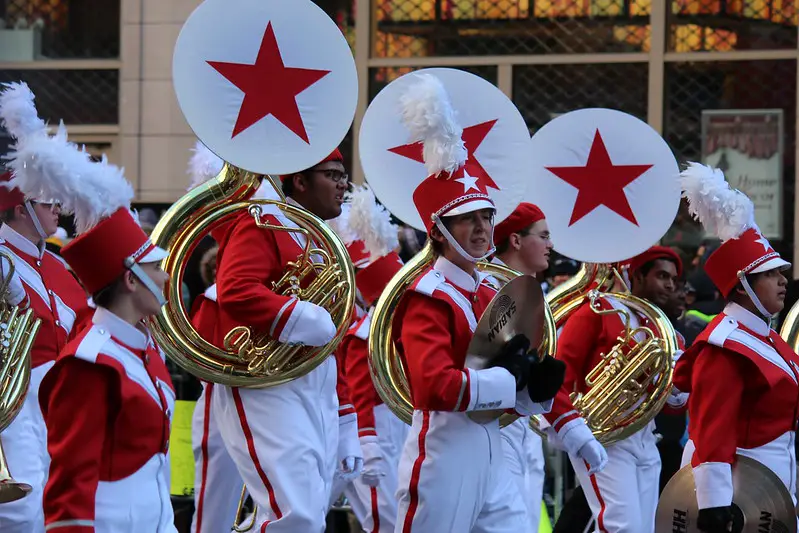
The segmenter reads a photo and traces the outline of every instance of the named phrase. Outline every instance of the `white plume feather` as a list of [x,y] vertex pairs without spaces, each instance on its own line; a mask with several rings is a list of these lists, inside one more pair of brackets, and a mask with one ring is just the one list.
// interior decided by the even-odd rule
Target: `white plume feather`
[[3,84],[4,89],[0,94],[0,122],[10,135],[19,140],[32,135],[46,135],[47,125],[38,115],[34,102],[35,97],[26,83],[21,82]]
[[129,208],[134,195],[133,188],[125,178],[121,169],[108,163],[104,154],[100,163],[93,162],[86,150],[68,141],[66,129],[61,122],[55,135],[33,135],[20,137],[7,157],[13,174],[10,185],[18,188],[26,197],[46,201],[57,201],[61,203],[63,211],[74,214],[77,232],[82,233],[93,227],[101,220],[122,207]]
[[350,193],[346,193],[345,198],[346,202],[342,205],[342,211],[339,216],[327,222],[329,226],[339,237],[345,245],[349,245],[360,238],[353,230],[350,225],[349,220],[351,212],[351,204],[347,202],[350,198]]
[[707,232],[725,241],[738,237],[748,229],[756,227],[754,216],[754,206],[752,201],[743,193],[730,187],[721,170],[697,163],[692,162],[680,175],[681,186],[683,191],[683,197],[687,199],[692,216],[701,222]]
[[356,187],[351,195],[351,206],[349,214],[349,226],[360,239],[364,241],[365,248],[373,261],[389,253],[399,246],[397,225],[392,224],[390,214],[385,207],[377,203],[374,193],[368,186]]
[[221,170],[225,162],[206,147],[201,141],[197,140],[188,163],[188,172],[191,177],[191,181],[188,190],[190,190],[215,177]]
[[423,141],[423,157],[429,175],[437,175],[443,172],[452,173],[465,164],[468,156],[462,137],[463,130],[456,120],[456,114],[446,90],[439,79],[429,74],[415,74],[416,79],[400,98],[402,121],[410,132],[412,142]]

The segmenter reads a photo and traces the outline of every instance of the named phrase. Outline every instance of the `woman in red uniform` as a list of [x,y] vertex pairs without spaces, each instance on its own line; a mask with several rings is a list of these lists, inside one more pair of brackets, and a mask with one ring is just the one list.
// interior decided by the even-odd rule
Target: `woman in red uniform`
[[79,235],[61,253],[98,306],[92,317],[66,346],[41,385],[39,398],[47,429],[48,450],[51,457],[49,478],[43,494],[46,530],[58,533],[175,533],[170,495],[168,446],[175,395],[164,358],[142,321],[158,312],[163,302],[163,288],[168,276],[158,266],[167,252],[153,245],[128,208],[134,192],[117,168],[104,162],[94,163],[63,137],[44,139],[38,157],[43,189],[63,199],[65,209],[74,213]]
[[[547,356],[541,364],[528,353],[529,341],[521,335],[509,342],[492,367],[479,370],[465,367],[467,350],[480,317],[496,293],[477,270],[477,263],[493,252],[493,232],[496,204],[486,189],[500,189],[502,178],[496,173],[489,185],[482,181],[464,153],[436,169],[436,157],[448,151],[440,142],[458,127],[432,114],[441,109],[441,115],[453,116],[446,91],[437,77],[422,74],[403,98],[405,109],[415,106],[414,97],[420,98],[419,108],[431,110],[429,114],[408,111],[406,115],[420,115],[417,124],[439,123],[441,129],[416,136],[424,141],[424,156],[429,176],[413,190],[413,202],[437,254],[433,265],[418,276],[401,300],[393,317],[394,340],[407,373],[414,410],[411,427],[399,464],[398,516],[395,531],[427,533],[447,531],[490,533],[513,533],[529,528],[522,498],[504,463],[498,420],[483,424],[473,421],[467,412],[515,408],[522,415],[539,414],[547,410],[563,379],[564,365]],[[449,137],[454,147],[463,146],[459,134]],[[493,108],[485,113],[497,115]]]
[[732,518],[732,468],[737,454],[753,458],[767,467],[782,480],[795,502],[796,485],[795,430],[799,400],[799,358],[770,326],[770,319],[783,309],[787,281],[781,272],[790,266],[771,246],[754,223],[754,205],[743,193],[730,189],[721,171],[693,163],[682,175],[683,189],[692,211],[710,233],[714,233],[725,242],[707,259],[705,270],[727,302],[723,312],[714,319],[679,360],[675,372],[675,387],[689,394],[689,438],[682,461],[692,464],[699,510],[697,526],[706,533],[726,533]]

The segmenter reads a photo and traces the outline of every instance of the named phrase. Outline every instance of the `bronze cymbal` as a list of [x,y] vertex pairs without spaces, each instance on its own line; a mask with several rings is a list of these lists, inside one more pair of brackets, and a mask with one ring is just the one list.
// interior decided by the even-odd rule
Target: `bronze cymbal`
[[[533,276],[521,275],[507,282],[489,304],[479,321],[470,343],[465,363],[466,367],[479,370],[491,367],[494,359],[498,356],[505,344],[517,334],[526,334],[532,348],[539,346],[544,335],[544,308],[546,304],[540,284]],[[469,416],[477,422],[484,423],[496,419],[502,414],[501,410],[471,412]]]
[[[793,502],[788,490],[776,474],[756,460],[738,455],[732,469],[733,485],[733,533],[797,533],[797,518]],[[695,524],[698,512],[692,467],[688,465],[677,472],[668,483],[661,494],[656,514],[655,533],[701,533]]]

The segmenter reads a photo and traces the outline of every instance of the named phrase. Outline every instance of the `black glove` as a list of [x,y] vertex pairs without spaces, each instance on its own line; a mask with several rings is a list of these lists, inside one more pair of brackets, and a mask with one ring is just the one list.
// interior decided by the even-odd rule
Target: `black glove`
[[565,363],[551,356],[547,356],[540,360],[537,356],[530,362],[528,384],[528,393],[532,401],[536,403],[544,402],[553,399],[563,384],[566,368]]
[[498,356],[494,359],[492,367],[501,367],[506,369],[513,375],[516,380],[516,390],[520,391],[527,386],[530,366],[530,357],[527,352],[530,346],[530,340],[523,334],[517,334],[504,345]]
[[699,530],[705,533],[727,533],[732,531],[733,514],[730,506],[720,507],[700,509],[698,515],[696,524]]

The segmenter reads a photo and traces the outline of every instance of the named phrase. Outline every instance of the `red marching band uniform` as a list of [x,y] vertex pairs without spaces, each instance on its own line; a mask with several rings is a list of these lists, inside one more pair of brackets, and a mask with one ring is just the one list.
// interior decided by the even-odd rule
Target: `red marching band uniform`
[[720,293],[726,298],[735,292],[752,303],[752,310],[729,300],[723,312],[714,319],[679,360],[675,372],[675,387],[688,394],[689,436],[682,463],[692,465],[700,514],[698,523],[701,530],[713,533],[720,530],[714,520],[727,521],[733,494],[732,469],[736,453],[757,460],[779,477],[796,503],[796,482],[795,434],[799,405],[799,357],[769,324],[769,318],[780,309],[767,309],[753,289],[748,278],[754,274],[779,276],[778,283],[784,296],[785,279],[778,272],[791,266],[773,248],[754,223],[754,205],[744,194],[730,189],[721,171],[693,163],[682,175],[684,192],[692,211],[708,230],[724,240],[706,261],[705,270]]
[[[42,323],[31,350],[31,380],[23,408],[0,437],[10,470],[17,481],[31,485],[32,493],[19,500],[0,505],[0,530],[11,533],[36,533],[44,531],[44,517],[42,509],[42,498],[50,461],[47,449],[47,433],[38,400],[40,384],[73,333],[78,323],[86,318],[90,310],[86,293],[60,258],[45,249],[45,239],[57,228],[55,220],[42,221],[35,211],[47,203],[59,202],[60,198],[43,198],[37,188],[39,168],[30,160],[41,142],[47,142],[46,124],[39,119],[33,102],[34,96],[25,83],[8,84],[0,97],[0,116],[7,131],[17,139],[8,160],[13,173],[0,174],[0,211],[9,212],[22,205],[25,213],[19,218],[4,223],[0,229],[0,250],[12,258],[16,272],[10,286],[10,304],[33,308],[35,315]],[[13,228],[27,227],[32,236],[25,236]],[[30,240],[35,233],[39,239]],[[54,204],[54,214],[59,214]]]
[[67,212],[74,213],[79,236],[62,249],[62,255],[86,290],[109,307],[98,307],[89,320],[81,321],[72,339],[65,345],[39,386],[38,400],[46,427],[47,448],[50,456],[49,473],[43,499],[45,530],[70,533],[174,532],[168,451],[171,419],[175,395],[163,355],[140,320],[157,312],[164,300],[162,288],[167,276],[153,265],[163,259],[167,252],[154,246],[129,210],[134,191],[118,168],[103,162],[93,163],[88,154],[66,140],[66,130],[53,137],[43,134],[24,138],[16,147],[15,164],[23,164],[26,177],[18,183],[23,193],[31,189],[48,198],[58,198]]

